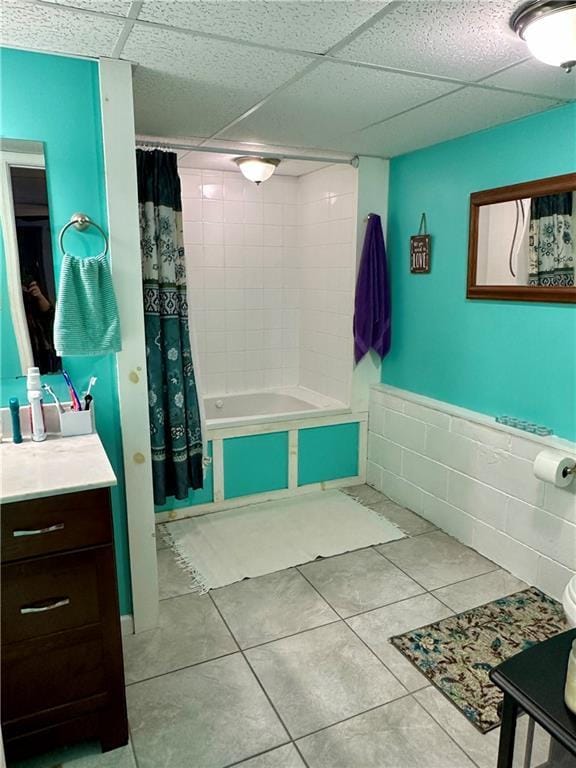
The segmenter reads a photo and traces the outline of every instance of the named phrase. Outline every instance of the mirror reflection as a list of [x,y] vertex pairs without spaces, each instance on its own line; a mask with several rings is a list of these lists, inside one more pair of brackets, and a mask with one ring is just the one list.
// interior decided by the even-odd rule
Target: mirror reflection
[[34,365],[39,367],[42,374],[60,370],[61,363],[54,350],[53,335],[54,312],[56,299],[45,168],[23,167],[12,165],[10,171],[14,216],[18,251],[22,297]]
[[476,281],[477,285],[547,287],[552,288],[571,287],[575,286],[575,249],[574,245],[576,204],[576,191],[568,191],[559,193],[527,197],[479,206]]
[[29,366],[37,366],[43,374],[59,371],[62,363],[55,353],[53,337],[56,292],[44,147],[41,142],[1,138],[0,143],[0,212],[7,292],[10,307],[2,307],[2,378],[10,378],[25,374]]

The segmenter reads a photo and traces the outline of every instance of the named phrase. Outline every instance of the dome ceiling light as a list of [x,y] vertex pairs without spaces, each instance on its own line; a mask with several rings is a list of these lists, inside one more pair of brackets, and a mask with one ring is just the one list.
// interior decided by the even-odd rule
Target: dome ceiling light
[[262,182],[270,178],[273,174],[280,162],[280,159],[248,156],[240,157],[234,159],[244,177],[258,185]]
[[537,0],[521,7],[515,12],[510,21],[511,28],[525,41],[534,57],[547,64],[563,68],[566,72],[570,72],[576,65],[576,0]]

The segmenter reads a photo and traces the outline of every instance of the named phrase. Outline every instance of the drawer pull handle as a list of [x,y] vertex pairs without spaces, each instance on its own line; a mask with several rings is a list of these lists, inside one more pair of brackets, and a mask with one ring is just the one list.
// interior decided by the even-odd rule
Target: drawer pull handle
[[64,523],[57,523],[43,528],[35,529],[13,530],[13,537],[17,538],[18,537],[35,536],[62,530],[64,529]]
[[58,608],[64,607],[70,604],[70,599],[66,597],[64,598],[59,598],[52,600],[49,602],[39,603],[21,607],[19,612],[23,615],[41,613],[57,609]]

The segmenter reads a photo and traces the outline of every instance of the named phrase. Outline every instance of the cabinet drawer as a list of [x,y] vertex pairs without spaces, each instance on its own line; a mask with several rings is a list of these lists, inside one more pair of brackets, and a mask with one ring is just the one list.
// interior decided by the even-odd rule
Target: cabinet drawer
[[2,562],[10,561],[106,543],[112,541],[111,515],[108,489],[96,489],[96,490],[19,502],[3,505],[1,517],[1,546]]
[[40,637],[64,630],[100,622],[99,589],[99,566],[101,551],[109,548],[104,547],[2,565],[2,645],[8,644],[34,637]]
[[[64,633],[56,636],[57,640],[43,647],[36,643],[24,651],[13,646],[7,653],[8,658],[2,661],[2,726],[33,715],[36,721],[42,720],[42,725],[50,724],[50,710],[56,710],[106,692],[102,645],[98,631],[93,631],[90,639],[85,632]],[[52,718],[58,720],[59,712],[53,711]]]

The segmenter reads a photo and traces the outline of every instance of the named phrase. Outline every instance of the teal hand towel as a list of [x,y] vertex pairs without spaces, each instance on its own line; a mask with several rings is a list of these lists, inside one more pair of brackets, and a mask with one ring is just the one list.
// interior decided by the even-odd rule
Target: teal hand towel
[[61,267],[54,322],[54,343],[58,356],[91,356],[118,352],[121,348],[121,339],[117,305],[108,260],[104,254],[85,258],[78,258],[65,253]]

